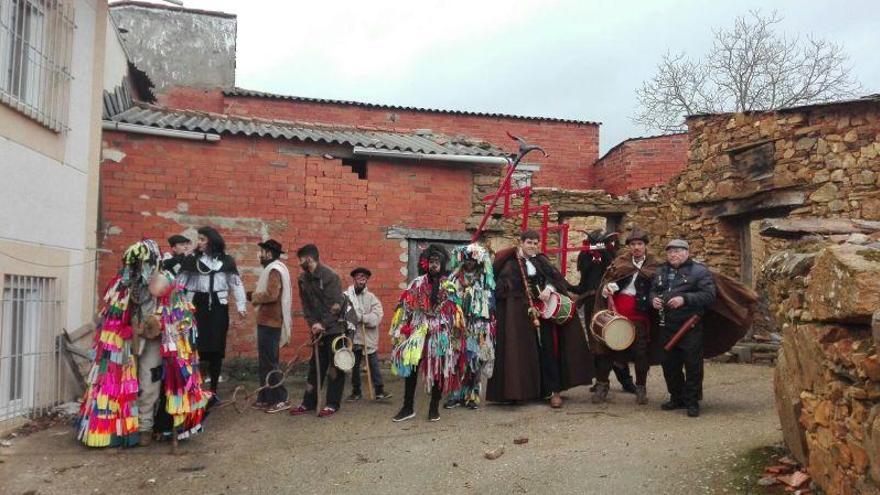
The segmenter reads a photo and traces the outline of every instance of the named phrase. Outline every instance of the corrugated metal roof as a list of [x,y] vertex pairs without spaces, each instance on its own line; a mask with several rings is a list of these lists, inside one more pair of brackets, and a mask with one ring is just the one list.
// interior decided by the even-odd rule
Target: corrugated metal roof
[[[814,103],[766,110],[757,110],[742,112],[748,115],[764,113],[785,113],[801,111],[817,108],[822,108],[856,104],[874,103],[875,104],[880,103],[880,93],[877,93],[855,98]],[[739,112],[720,112],[718,113],[699,113],[686,115],[686,118],[695,118],[733,115]]]
[[487,142],[459,137],[453,137],[426,132],[411,132],[407,133],[338,126],[327,126],[315,124],[273,120],[255,119],[211,113],[173,110],[140,103],[113,116],[107,120],[160,128],[235,135],[256,136],[354,146],[383,150],[439,155],[508,156],[503,150]]
[[525,116],[499,113],[492,113],[437,109],[369,103],[345,100],[329,99],[276,94],[236,87],[231,89],[224,90],[223,94],[227,96],[237,96],[288,100],[324,104],[349,105],[354,106],[402,111],[409,111],[455,115],[497,118],[564,123],[583,125],[600,125],[599,122],[569,119],[546,117]]

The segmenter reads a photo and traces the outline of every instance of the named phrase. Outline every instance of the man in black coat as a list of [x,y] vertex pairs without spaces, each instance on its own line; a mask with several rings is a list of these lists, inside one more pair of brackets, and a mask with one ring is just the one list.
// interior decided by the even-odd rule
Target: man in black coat
[[[657,311],[661,338],[665,344],[691,316],[697,315],[701,317],[716,299],[716,287],[712,276],[706,266],[690,259],[689,246],[685,240],[676,239],[669,242],[666,247],[667,262],[660,266],[652,281],[650,296],[653,308]],[[702,388],[703,370],[703,331],[701,323],[697,323],[668,353],[662,365],[664,376],[671,399],[660,407],[665,410],[686,409],[689,417],[699,417],[699,402]]]
[[301,415],[315,410],[318,402],[317,378],[319,373],[326,386],[326,404],[318,414],[322,417],[330,417],[339,410],[345,381],[345,373],[333,364],[332,340],[345,332],[347,328],[341,318],[344,313],[345,300],[342,291],[340,278],[332,269],[320,262],[318,248],[311,243],[300,248],[297,253],[302,272],[298,278],[298,287],[304,315],[312,337],[318,339],[317,349],[320,367],[318,369],[314,352],[310,361],[306,388],[301,405],[289,410],[291,415]]

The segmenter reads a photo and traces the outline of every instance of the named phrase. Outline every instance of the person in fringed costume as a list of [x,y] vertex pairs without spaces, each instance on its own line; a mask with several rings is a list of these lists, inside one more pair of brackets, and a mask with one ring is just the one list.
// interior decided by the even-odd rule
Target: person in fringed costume
[[562,275],[540,251],[540,235],[534,229],[521,232],[519,246],[499,251],[495,259],[497,328],[494,371],[488,383],[486,397],[490,402],[519,402],[549,397],[551,407],[557,408],[562,406],[561,392],[573,387],[591,383],[594,372],[594,359],[588,349],[585,335],[576,312],[564,325],[552,319],[539,318],[539,302],[549,301],[554,292],[564,292],[568,285]]
[[462,346],[464,323],[461,308],[455,303],[455,288],[447,279],[448,253],[441,245],[432,244],[420,255],[419,266],[421,275],[413,280],[401,296],[392,320],[390,333],[394,347],[392,353],[392,373],[405,378],[405,392],[403,407],[392,419],[396,422],[404,421],[414,417],[414,398],[419,374],[421,375],[430,397],[428,420],[439,421],[439,403],[443,395],[457,390],[461,384],[463,369],[458,356]]
[[94,347],[95,355],[76,425],[78,440],[91,447],[149,445],[154,430],[184,438],[200,430],[209,394],[202,391],[197,356],[193,349],[196,334],[192,307],[183,296],[180,287],[173,284],[173,277],[170,273],[159,270],[160,258],[158,247],[153,240],[144,240],[130,246],[124,253],[122,269],[109,284],[104,297],[105,305],[96,333]]
[[449,278],[454,285],[457,302],[461,306],[465,322],[465,338],[460,358],[463,362],[464,372],[461,388],[451,393],[444,407],[448,409],[463,405],[469,409],[479,409],[481,384],[483,376],[491,377],[494,360],[495,332],[494,297],[495,284],[491,256],[486,248],[477,243],[467,245],[457,247],[452,251],[451,274]]

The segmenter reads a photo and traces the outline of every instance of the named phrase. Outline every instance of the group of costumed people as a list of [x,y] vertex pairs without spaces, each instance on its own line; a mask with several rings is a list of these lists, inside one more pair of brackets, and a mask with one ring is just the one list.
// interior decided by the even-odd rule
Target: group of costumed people
[[[592,403],[608,401],[612,369],[625,390],[635,394],[637,404],[647,404],[647,377],[650,366],[661,364],[669,395],[664,410],[686,409],[689,416],[698,416],[702,394],[703,360],[726,351],[744,335],[752,319],[756,297],[753,291],[691,259],[688,242],[673,239],[665,247],[665,263],[648,254],[648,235],[635,227],[626,240],[627,250],[618,256],[617,233],[590,232],[578,257],[579,284],[571,284],[541,251],[540,235],[531,229],[521,233],[518,245],[493,254],[478,242],[448,250],[432,243],[419,255],[419,274],[402,293],[390,324],[392,373],[404,378],[403,404],[393,421],[413,419],[417,386],[420,379],[429,399],[428,420],[440,420],[440,407],[478,409],[483,397],[490,402],[511,404],[546,399],[553,408],[562,407],[564,390],[592,383]],[[314,411],[327,418],[340,409],[346,371],[353,372],[351,402],[361,399],[360,365],[367,363],[372,398],[387,401],[377,357],[379,328],[383,315],[380,301],[366,288],[371,272],[361,267],[350,272],[354,283],[343,292],[338,274],[321,262],[317,246],[307,245],[296,251],[302,271],[296,282],[314,348],[302,404],[292,408],[279,373],[279,346],[290,341],[292,286],[280,243],[271,239],[260,243],[262,272],[255,291],[246,295],[234,259],[226,253],[222,236],[209,226],[199,229],[198,247],[190,253],[182,235],[168,239],[174,251],[163,258],[154,240],[142,240],[125,249],[121,269],[107,287],[94,342],[94,358],[76,425],[77,438],[90,447],[146,445],[156,438],[184,439],[200,431],[210,405],[216,403],[228,332],[230,295],[240,316],[246,315],[246,300],[255,306],[262,387],[253,408],[272,413],[288,409],[292,416]],[[624,347],[613,345],[603,330],[608,322],[625,319],[634,331]],[[339,336],[353,336],[355,359],[353,370],[341,369],[335,359]],[[208,375],[209,388],[201,381],[200,358]],[[326,402],[318,409],[322,382],[326,384]],[[629,373],[629,363],[635,363],[635,384]]]
[[[94,358],[86,380],[86,388],[75,424],[78,440],[90,447],[149,445],[154,439],[184,439],[200,432],[209,407],[218,401],[217,391],[229,324],[229,297],[233,294],[240,315],[246,314],[245,297],[242,282],[233,258],[225,253],[225,241],[212,226],[198,229],[198,247],[190,254],[188,238],[177,235],[168,239],[173,251],[163,257],[156,242],[147,238],[126,248],[122,258],[122,267],[108,285],[103,300],[105,305],[99,316],[93,347]],[[207,368],[210,385],[205,387],[200,366]]]
[[483,245],[471,244],[455,248],[450,256],[443,246],[431,244],[421,253],[419,261],[419,276],[412,281],[401,296],[392,320],[390,332],[394,346],[392,354],[392,372],[406,380],[403,406],[393,419],[396,423],[415,417],[414,400],[418,380],[420,376],[430,397],[428,419],[438,421],[440,401],[446,396],[445,408],[453,408],[462,405],[470,409],[479,408],[480,390],[484,375],[491,377],[495,346],[494,294],[495,284],[490,254]]
[[[421,273],[402,294],[392,324],[392,371],[406,380],[404,403],[393,421],[403,421],[414,417],[414,396],[419,375],[430,398],[428,420],[438,421],[441,397],[447,397],[446,408],[463,404],[474,409],[479,403],[481,381],[487,377],[486,401],[498,403],[519,403],[546,399],[553,408],[563,407],[563,391],[582,385],[593,385],[591,401],[598,404],[608,400],[612,369],[625,390],[635,394],[638,405],[648,404],[647,379],[650,366],[661,364],[670,399],[660,406],[665,410],[685,409],[690,417],[699,416],[702,396],[703,360],[723,353],[744,336],[752,320],[757,295],[735,279],[712,271],[690,257],[690,244],[677,238],[665,245],[665,263],[648,254],[649,235],[635,227],[627,239],[627,250],[618,256],[618,233],[590,232],[578,260],[581,281],[572,285],[540,250],[540,234],[529,229],[521,233],[518,246],[497,252],[494,257],[478,243],[454,249],[451,266],[444,248],[431,244],[420,257]],[[622,347],[605,339],[604,325],[611,320],[623,320],[632,329],[627,343]],[[635,384],[629,372],[629,363],[635,364]]]
[[157,244],[151,240],[143,240],[128,247],[123,256],[123,267],[109,284],[104,296],[105,305],[96,330],[94,346],[94,360],[87,378],[87,386],[76,422],[77,439],[89,447],[149,445],[154,436],[183,439],[200,431],[212,393],[203,389],[196,346],[197,334],[193,305],[189,301],[172,273],[163,269],[161,256]]

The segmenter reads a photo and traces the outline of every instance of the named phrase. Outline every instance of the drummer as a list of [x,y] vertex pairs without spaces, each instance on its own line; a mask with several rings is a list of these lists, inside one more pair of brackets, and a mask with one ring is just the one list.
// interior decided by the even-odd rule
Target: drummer
[[618,352],[612,351],[591,333],[591,346],[596,355],[597,373],[595,389],[591,398],[592,403],[601,403],[607,400],[609,389],[609,375],[614,361],[634,361],[636,378],[636,402],[641,405],[648,404],[646,382],[650,364],[650,354],[649,350],[651,323],[650,319],[651,305],[649,298],[652,277],[657,269],[657,262],[653,257],[647,254],[648,234],[634,226],[627,240],[628,250],[614,260],[606,271],[600,283],[602,297],[597,297],[595,312],[613,307],[616,312],[630,320],[635,327],[635,340],[628,350]]

